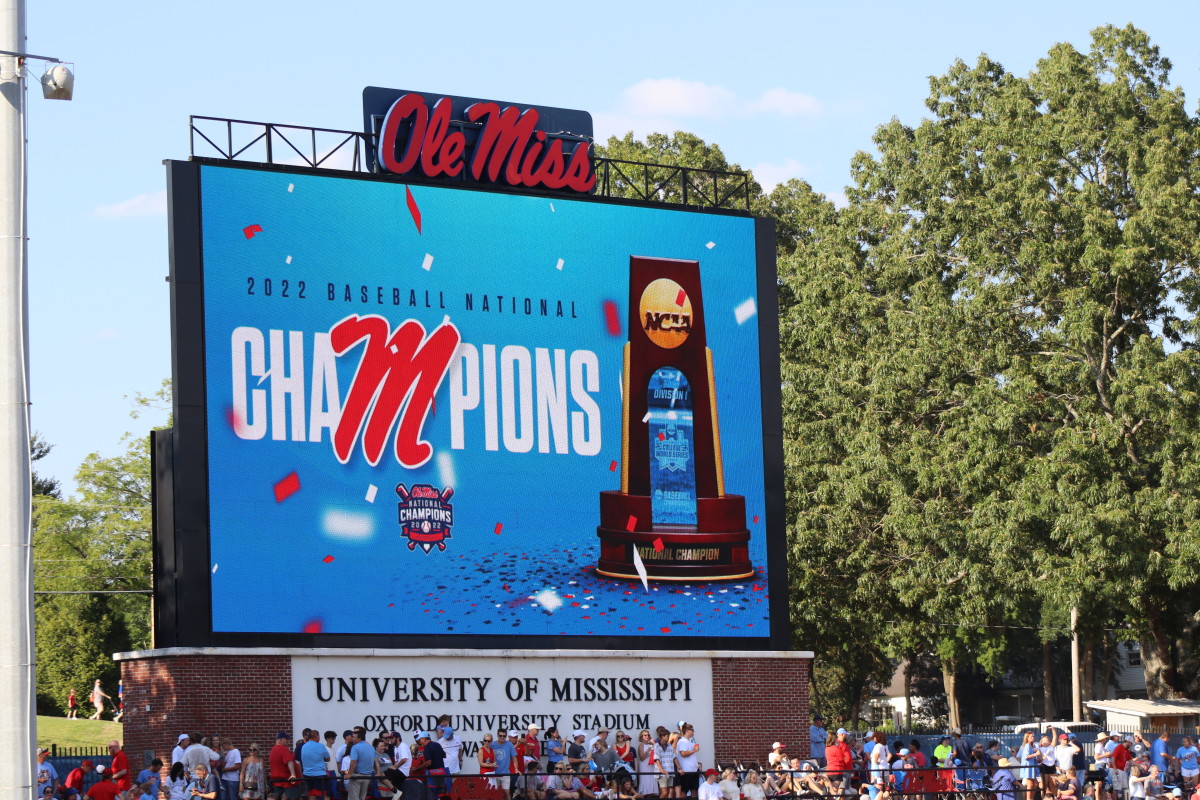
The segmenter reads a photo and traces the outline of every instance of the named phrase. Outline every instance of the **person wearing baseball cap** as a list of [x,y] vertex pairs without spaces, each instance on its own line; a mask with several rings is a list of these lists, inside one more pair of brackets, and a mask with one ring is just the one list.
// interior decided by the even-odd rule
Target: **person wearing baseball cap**
[[768,755],[768,763],[769,767],[773,768],[780,764],[780,762],[786,760],[785,745],[779,741],[774,741],[771,746],[771,751]]
[[116,800],[120,792],[116,784],[111,779],[109,772],[104,764],[96,765],[95,770],[98,776],[98,781],[86,792],[84,796],[93,800]]
[[824,768],[826,764],[826,751],[827,733],[822,715],[818,713],[813,715],[809,731],[809,747],[811,759],[816,762],[818,768]]
[[291,737],[287,731],[279,730],[276,735],[276,742],[269,754],[269,775],[271,786],[271,797],[281,797],[287,800],[297,800],[303,793],[303,782],[296,763],[292,749],[289,745]]
[[714,769],[710,768],[705,771],[705,780],[699,787],[698,796],[699,800],[723,800],[723,796],[717,781],[720,774]]
[[83,791],[84,777],[94,771],[94,763],[89,759],[84,759],[79,766],[69,772],[63,784],[64,787],[73,788],[81,792]]
[[567,746],[566,751],[567,761],[572,772],[576,772],[580,765],[587,765],[590,759],[585,748],[584,743],[586,736],[584,731],[577,729],[572,732],[572,740]]

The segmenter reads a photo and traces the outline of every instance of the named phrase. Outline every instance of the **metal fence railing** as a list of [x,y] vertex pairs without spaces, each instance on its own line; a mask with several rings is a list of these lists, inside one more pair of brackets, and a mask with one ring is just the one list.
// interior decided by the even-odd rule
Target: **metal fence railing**
[[[364,173],[373,173],[374,135],[359,131],[351,131],[193,115],[189,119],[190,156],[194,159],[245,162]],[[594,196],[612,199],[624,199],[659,205],[680,205],[705,208],[750,211],[753,198],[753,185],[747,172],[637,162],[600,157],[593,158],[596,177]],[[466,180],[468,170],[462,170],[461,179]],[[474,123],[455,122],[470,128]]]

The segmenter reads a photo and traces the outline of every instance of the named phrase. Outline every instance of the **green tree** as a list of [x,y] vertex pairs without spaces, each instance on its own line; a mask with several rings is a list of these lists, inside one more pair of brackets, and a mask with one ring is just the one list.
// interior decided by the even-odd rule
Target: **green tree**
[[1027,78],[1016,78],[984,55],[973,67],[960,62],[931,82],[930,118],[911,128],[894,120],[876,133],[877,156],[858,155],[846,217],[857,231],[864,265],[847,300],[852,307],[874,297],[880,307],[875,318],[853,320],[869,350],[838,349],[843,371],[859,370],[863,413],[842,411],[838,487],[869,484],[874,497],[860,509],[861,526],[878,526],[878,547],[903,560],[903,568],[880,574],[883,593],[895,600],[900,623],[887,631],[903,647],[928,636],[927,621],[946,626],[930,642],[942,658],[954,723],[954,675],[969,662],[993,674],[1004,665],[1005,624],[1044,628],[1045,642],[1061,635],[1063,612],[1075,604],[1090,630],[1129,624],[1142,639],[1152,696],[1194,693],[1197,679],[1195,558],[1200,547],[1199,367],[1195,345],[1200,218],[1197,121],[1185,112],[1182,92],[1169,86],[1169,64],[1140,30],[1106,27],[1095,30],[1089,54],[1058,44]]
[[[150,466],[148,437],[124,435],[122,453],[107,458],[95,453],[86,457],[76,473],[77,493],[67,500],[48,497],[34,498],[35,591],[51,593],[35,597],[35,642],[37,658],[38,706],[45,712],[63,711],[70,688],[83,695],[97,677],[112,695],[120,673],[111,656],[112,652],[149,647],[151,568]],[[169,401],[169,386],[165,384],[153,397],[136,396],[134,418]]]

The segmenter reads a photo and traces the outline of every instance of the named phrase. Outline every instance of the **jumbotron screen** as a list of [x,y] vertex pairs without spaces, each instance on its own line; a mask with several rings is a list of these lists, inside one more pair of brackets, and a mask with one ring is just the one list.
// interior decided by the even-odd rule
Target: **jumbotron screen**
[[778,362],[773,298],[759,293],[775,284],[770,226],[745,215],[411,184],[385,179],[200,164],[198,177],[208,531],[211,631],[215,634],[397,635],[415,641],[493,642],[516,637],[604,637],[608,640],[770,640],[773,574],[783,563],[768,560],[770,540],[783,532],[778,432]]

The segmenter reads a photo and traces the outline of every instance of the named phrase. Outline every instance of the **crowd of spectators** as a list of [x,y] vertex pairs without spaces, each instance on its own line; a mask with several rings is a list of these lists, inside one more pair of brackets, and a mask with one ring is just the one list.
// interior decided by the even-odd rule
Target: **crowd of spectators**
[[[850,797],[865,800],[893,800],[893,796],[932,800],[942,794],[973,793],[1001,800],[1141,800],[1158,797],[1200,800],[1200,750],[1189,736],[1174,749],[1166,732],[1148,742],[1141,734],[1101,734],[1085,748],[1071,732],[1028,733],[1018,746],[1005,746],[995,739],[971,742],[958,730],[951,731],[925,753],[920,739],[825,730],[818,714],[811,725],[809,757],[791,757],[784,742],[776,741],[762,762],[705,763],[692,725],[685,723],[635,733],[573,730],[567,736],[556,729],[498,730],[467,749],[444,715],[432,732],[420,730],[408,737],[394,730],[373,737],[361,726],[340,733],[305,728],[296,742],[287,731],[279,731],[269,751],[254,743],[241,750],[228,737],[179,734],[168,766],[157,757],[135,778],[118,742],[110,742],[111,765],[84,761],[61,781],[45,750],[38,753],[38,794],[45,800],[361,800],[429,800],[450,795],[456,781],[469,781],[461,787],[502,800],[640,800],[646,798],[717,800]],[[474,751],[480,772],[468,776],[462,769],[464,753]]]

